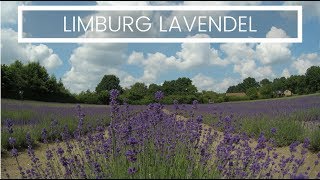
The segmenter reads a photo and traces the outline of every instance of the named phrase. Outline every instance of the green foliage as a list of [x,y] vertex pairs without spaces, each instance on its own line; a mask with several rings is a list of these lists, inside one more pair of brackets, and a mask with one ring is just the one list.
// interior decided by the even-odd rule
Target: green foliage
[[308,68],[305,75],[306,78],[306,82],[309,94],[310,93],[314,93],[320,90],[320,67],[318,66],[313,66],[309,68]]
[[311,132],[310,136],[311,150],[316,151],[320,151],[320,127],[318,127],[318,129]]
[[187,95],[194,94],[197,92],[197,88],[192,84],[192,80],[188,78],[184,77],[182,78],[178,78],[177,80],[165,81],[162,86],[162,89],[165,95]]
[[280,77],[282,78],[275,78],[273,81],[273,89],[276,91],[285,91],[287,88],[286,82],[286,78],[284,77]]
[[287,77],[286,84],[288,88],[288,89],[292,91],[292,93],[297,94],[304,94],[306,91],[306,80],[304,75],[293,75],[288,78]]
[[102,93],[100,93],[100,97],[96,92],[91,92],[90,90],[86,90],[88,91],[82,92],[78,95],[77,96],[77,100],[82,103],[89,104],[96,104],[102,99],[104,94]]
[[203,91],[198,95],[199,97],[199,102],[202,103],[206,104],[211,102],[212,103],[219,103],[224,102],[224,96],[221,94],[215,93],[217,92],[209,91]]
[[248,77],[238,84],[228,88],[227,93],[245,93],[248,95],[243,97],[231,96],[226,97],[225,95],[216,93],[212,91],[206,91],[198,92],[197,88],[192,84],[192,80],[186,77],[182,77],[175,80],[165,81],[162,85],[152,84],[147,86],[143,83],[136,83],[129,88],[123,89],[120,85],[120,81],[118,77],[114,75],[104,75],[94,91],[87,90],[77,94],[72,94],[64,86],[61,80],[57,81],[56,77],[47,73],[46,69],[37,62],[28,63],[24,65],[20,61],[16,61],[10,65],[1,64],[1,84],[2,98],[23,99],[58,102],[74,102],[90,104],[109,104],[109,91],[112,89],[118,89],[120,92],[120,101],[126,101],[130,104],[146,104],[154,102],[154,93],[161,90],[165,96],[163,103],[172,104],[175,99],[182,103],[192,103],[193,100],[197,100],[201,103],[217,103],[231,101],[238,101],[277,97],[275,93],[277,91],[289,90],[294,94],[303,94],[320,92],[320,66],[313,66],[308,69],[305,75],[293,75],[288,78],[283,77],[274,79],[273,82],[265,78],[258,83],[253,77]]
[[19,61],[15,61],[14,63],[8,66],[6,65],[1,65],[1,81],[2,79],[1,88],[2,92],[1,96],[4,98],[21,99],[39,100],[43,101],[66,102],[74,102],[76,101],[74,97],[64,86],[60,79],[59,83],[54,76],[49,76],[45,68],[38,63],[40,62],[32,62],[24,65]]
[[[274,138],[277,144],[277,146],[286,146],[297,140],[298,141],[302,141],[304,136],[304,129],[301,123],[302,122],[291,120],[293,119],[282,117],[273,117],[273,119],[271,119],[267,117],[259,117],[255,118],[251,118],[243,119],[241,122],[241,131],[245,132],[251,135],[253,135],[257,138],[262,132],[266,135],[267,138]],[[271,130],[272,128],[276,128],[276,133],[272,135]]]
[[272,98],[273,96],[273,92],[272,85],[270,84],[267,84],[263,85],[263,86],[259,88],[259,93],[260,91],[261,98]]
[[239,83],[239,84],[235,86],[231,86],[227,89],[227,93],[236,93],[245,92],[250,88],[257,88],[259,87],[259,83],[253,78],[251,77],[247,77],[249,78],[244,79],[242,83]]
[[120,91],[121,93],[122,89],[120,85],[120,81],[118,77],[114,75],[104,75],[104,76],[100,82],[95,89],[97,93],[99,93],[103,91],[107,91],[108,92],[113,89],[116,89]]
[[261,80],[259,84],[261,85],[259,86],[263,86],[271,84],[271,81],[270,80],[265,78],[266,79]]
[[256,87],[252,87],[248,89],[247,88],[246,94],[250,99],[251,100],[257,99],[258,97],[258,91]]

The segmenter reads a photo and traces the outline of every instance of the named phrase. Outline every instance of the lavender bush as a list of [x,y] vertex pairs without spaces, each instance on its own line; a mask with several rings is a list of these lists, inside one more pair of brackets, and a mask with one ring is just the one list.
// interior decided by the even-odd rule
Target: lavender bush
[[[295,98],[274,100],[270,100],[247,102],[238,102],[214,104],[200,104],[195,114],[204,116],[204,123],[215,126],[219,130],[218,122],[226,116],[231,116],[235,123],[234,126],[237,127],[238,132],[245,132],[257,139],[262,132],[268,139],[273,137],[277,143],[277,146],[285,146],[289,145],[295,141],[303,141],[304,138],[309,137],[312,139],[310,149],[318,152],[320,148],[320,135],[319,137],[320,129],[320,95],[310,95]],[[191,116],[192,105],[183,105],[177,109],[175,105],[165,107],[171,111],[177,110],[180,115],[187,117]],[[277,134],[272,134],[269,130],[275,126],[277,129]]]
[[[50,130],[45,128],[41,130],[41,139],[47,146],[46,159],[40,159],[35,156],[29,133],[25,138],[28,145],[28,154],[32,163],[30,168],[18,166],[22,178],[103,178],[229,178],[297,178],[320,177],[319,166],[320,152],[312,166],[302,169],[308,153],[307,149],[310,145],[310,141],[307,137],[302,144],[298,142],[291,143],[289,154],[279,154],[276,149],[275,140],[266,138],[264,134],[260,134],[258,140],[254,141],[245,133],[238,133],[232,116],[227,116],[219,119],[221,132],[213,130],[214,127],[203,124],[203,117],[196,115],[199,105],[195,100],[192,106],[193,110],[188,118],[179,117],[177,112],[169,115],[163,111],[164,106],[159,103],[164,94],[157,92],[155,96],[158,102],[147,106],[145,110],[138,113],[130,111],[130,105],[120,106],[116,100],[119,94],[117,90],[111,90],[111,103],[110,124],[102,124],[96,127],[91,126],[88,133],[83,132],[83,120],[84,114],[79,106],[77,126],[74,132],[70,133],[67,127],[60,133],[62,140],[57,139],[54,145],[48,145],[48,137]],[[15,140],[12,135],[14,131],[12,122],[8,121],[6,130],[10,134],[9,141],[12,151],[12,155],[19,165],[19,157],[15,145]],[[57,123],[53,122],[50,127],[53,131]],[[273,128],[269,131],[276,135],[277,129]],[[175,103],[177,109],[181,108]],[[311,174],[316,171],[316,175]]]

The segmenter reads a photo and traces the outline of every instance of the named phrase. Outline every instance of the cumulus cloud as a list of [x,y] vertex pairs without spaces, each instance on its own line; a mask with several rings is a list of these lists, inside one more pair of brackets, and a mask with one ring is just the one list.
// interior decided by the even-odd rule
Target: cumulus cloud
[[175,56],[171,56],[169,57],[162,53],[158,52],[151,54],[146,54],[146,58],[142,52],[134,52],[129,56],[128,61],[129,64],[133,64],[141,66],[144,68],[143,76],[139,79],[145,82],[150,83],[154,82],[160,75],[160,74],[173,69],[177,69],[183,71],[185,71],[199,67],[204,67],[209,65],[212,66],[225,66],[229,63],[227,61],[223,60],[219,57],[218,50],[210,47],[210,44],[206,43],[199,44],[185,43],[181,43],[181,50],[177,52]]
[[254,60],[248,60],[246,61],[241,61],[241,62],[234,65],[234,72],[236,72],[240,74],[242,78],[243,79],[248,77],[252,77],[258,80],[259,81],[265,78],[271,78],[275,77],[275,75],[272,70],[272,67],[270,66],[260,66],[262,67],[257,66],[257,65]]
[[298,74],[303,75],[309,67],[314,66],[320,66],[320,57],[318,53],[311,53],[307,54],[303,54],[294,61],[291,67],[296,70]]
[[29,1],[22,2],[16,1],[2,1],[1,4],[1,24],[5,24],[6,23],[11,24],[15,24],[17,23],[17,19],[18,13],[17,14],[18,6],[26,5],[30,5],[32,3]]
[[62,80],[65,85],[73,92],[78,92],[89,89],[93,90],[98,83],[105,74],[114,74],[118,76],[126,74],[119,69],[121,65],[126,62],[126,57],[124,53],[127,46],[126,44],[81,44],[78,48],[74,49],[69,61],[71,65],[71,69],[64,74]]
[[250,44],[238,43],[228,43],[226,44],[222,44],[220,45],[220,49],[226,56],[225,60],[229,62],[236,63],[236,64],[247,60],[253,60],[255,57],[256,56],[255,51],[251,45]]
[[38,45],[26,44],[19,44],[17,38],[17,32],[11,29],[1,29],[1,51],[6,53],[1,53],[1,59],[2,63],[7,64],[9,64],[15,61],[15,60],[19,60],[25,63],[29,61],[31,62],[38,61],[40,62],[40,64],[47,68],[49,71],[54,69],[62,65],[62,61],[57,54],[54,54],[53,50],[47,46],[43,44]]
[[217,92],[225,92],[229,86],[237,84],[239,81],[239,79],[227,78],[223,79],[220,81],[218,81],[214,79],[213,78],[202,74],[203,73],[198,73],[197,75],[190,79],[192,80],[194,85],[198,88],[199,91],[204,90],[211,90]]
[[[258,45],[257,45],[256,49],[257,57],[261,63],[266,65],[281,62],[283,62],[291,59],[291,55],[290,44],[284,43],[279,44],[275,43],[262,43]],[[272,27],[268,33],[267,32],[266,38],[286,38],[288,37],[285,31],[279,28],[273,27]]]
[[302,5],[303,9],[303,17],[308,20],[312,19],[314,18],[319,20],[320,22],[320,1],[286,1],[282,4],[285,5]]

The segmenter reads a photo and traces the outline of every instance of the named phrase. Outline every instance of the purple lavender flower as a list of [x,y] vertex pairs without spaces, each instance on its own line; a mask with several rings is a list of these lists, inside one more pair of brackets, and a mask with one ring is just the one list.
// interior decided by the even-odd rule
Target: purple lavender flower
[[296,141],[292,143],[291,143],[289,147],[290,148],[290,152],[296,152],[296,147],[300,144],[298,143],[300,142]]
[[117,89],[114,89],[110,90],[110,99],[112,100],[116,100],[119,95],[119,91]]
[[159,101],[164,98],[164,93],[161,91],[157,91],[155,94],[155,99]]
[[277,132],[277,129],[273,127],[272,129],[271,127],[271,133],[274,134]]
[[198,102],[199,101],[195,100],[193,102],[192,108],[196,110],[197,108],[198,110]]
[[136,155],[137,153],[136,152],[132,150],[128,150],[125,155],[126,155],[127,159],[131,162],[135,162],[137,160]]
[[137,171],[138,170],[134,167],[130,167],[128,170],[128,174],[132,175],[136,173]]
[[196,120],[200,125],[203,121],[203,116],[201,115],[197,117]]
[[130,137],[128,141],[129,144],[133,146],[134,145],[138,143],[138,142],[134,137]]
[[32,144],[32,141],[30,133],[31,132],[27,132],[26,137],[26,141],[29,146]]
[[46,152],[46,156],[47,160],[51,160],[53,158],[53,154],[51,150],[47,150]]
[[7,119],[6,122],[6,127],[10,135],[11,134],[13,133],[13,128],[12,130],[13,125],[13,121],[11,119]]
[[63,155],[64,151],[60,146],[57,151],[57,152],[60,156]]
[[18,150],[15,148],[14,147],[11,151],[11,155],[14,157],[17,157],[18,155]]
[[264,149],[266,146],[266,139],[263,133],[261,133],[258,139],[258,143],[256,147],[256,149]]
[[298,175],[293,176],[293,179],[309,179],[309,177],[301,173]]
[[173,101],[174,105],[174,109],[177,111],[179,108],[178,104],[178,100],[175,100]]
[[14,146],[16,142],[16,139],[12,137],[9,137],[9,144],[12,146]]
[[43,128],[41,133],[41,137],[44,143],[47,143],[47,130],[44,128]]
[[310,139],[309,138],[305,138],[304,142],[302,146],[304,147],[302,148],[308,148],[310,144]]

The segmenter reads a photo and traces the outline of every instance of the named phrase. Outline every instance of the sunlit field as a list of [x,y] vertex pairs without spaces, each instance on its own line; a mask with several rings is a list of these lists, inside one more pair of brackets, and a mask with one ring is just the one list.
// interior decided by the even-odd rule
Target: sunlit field
[[143,106],[119,104],[117,99],[120,92],[113,89],[110,93],[111,102],[109,106],[101,105],[87,105],[47,103],[32,101],[22,101],[2,99],[1,106],[1,172],[2,178],[185,178],[189,179],[194,178],[320,178],[320,95],[312,95],[285,99],[213,104],[198,104],[197,100],[190,105],[179,104],[176,100],[175,105],[163,105],[161,102],[164,96],[163,92],[157,92],[154,97],[157,102]]

